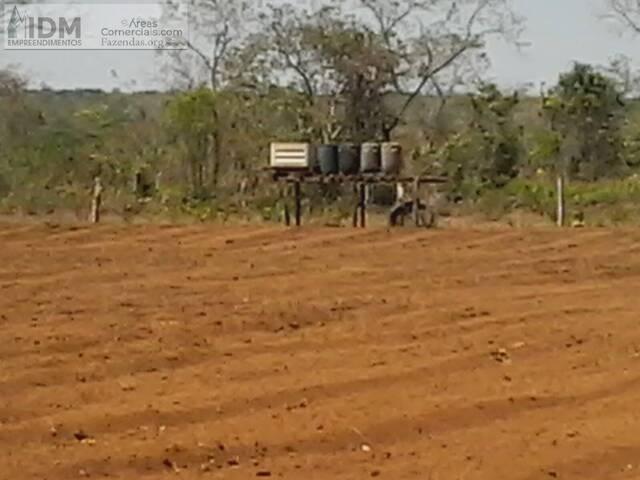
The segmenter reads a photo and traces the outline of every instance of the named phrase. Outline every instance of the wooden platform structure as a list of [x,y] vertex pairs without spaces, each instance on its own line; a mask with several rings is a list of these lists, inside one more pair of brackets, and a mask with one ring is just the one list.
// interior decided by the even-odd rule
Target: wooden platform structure
[[[294,215],[296,226],[302,226],[302,210],[301,206],[302,198],[301,184],[350,184],[356,187],[356,203],[353,218],[353,227],[367,228],[367,186],[377,184],[400,185],[405,186],[410,185],[413,189],[413,202],[402,202],[395,207],[401,208],[410,203],[414,225],[418,227],[422,224],[427,224],[421,214],[425,204],[421,200],[421,186],[426,185],[441,185],[448,182],[447,177],[431,176],[422,176],[412,177],[387,175],[382,173],[347,175],[340,174],[332,175],[324,175],[312,172],[266,168],[273,181],[282,182],[293,185]],[[287,225],[291,225],[291,218],[286,206],[284,220]]]

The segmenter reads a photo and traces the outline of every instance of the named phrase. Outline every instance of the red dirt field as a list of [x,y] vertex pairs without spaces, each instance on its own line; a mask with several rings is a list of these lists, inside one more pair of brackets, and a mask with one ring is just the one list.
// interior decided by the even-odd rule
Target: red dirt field
[[186,227],[106,226],[97,229],[24,225],[0,226],[0,479],[68,480],[76,478],[165,479],[247,478],[324,479],[640,479],[640,231],[413,231]]

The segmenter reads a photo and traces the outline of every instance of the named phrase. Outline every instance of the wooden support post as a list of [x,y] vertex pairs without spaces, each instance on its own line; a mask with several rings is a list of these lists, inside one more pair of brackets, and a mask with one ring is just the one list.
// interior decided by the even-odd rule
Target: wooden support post
[[564,177],[561,173],[557,178],[557,225],[561,228],[565,226],[566,212],[565,189],[565,181]]
[[279,217],[278,218],[283,222],[285,226],[289,227],[291,223],[291,218],[289,204],[290,187],[287,183],[278,187],[278,199],[275,205],[275,208],[278,213]]
[[94,179],[94,184],[92,194],[92,203],[91,208],[90,217],[89,221],[94,224],[98,224],[100,221],[100,214],[102,195],[103,189],[100,177],[96,176]]
[[420,227],[420,186],[419,177],[414,181],[413,204],[413,219],[415,227]]
[[296,227],[300,227],[302,222],[301,199],[301,185],[298,179],[294,184],[295,209],[295,215]]
[[367,185],[363,182],[359,184],[359,193],[360,215],[360,228],[366,228],[367,222],[367,196],[366,192],[367,192]]
[[353,228],[357,228],[359,225],[359,213],[360,209],[359,188],[359,184],[354,183],[352,188],[352,192],[354,196],[355,202],[354,201],[355,207],[353,213],[352,224]]
[[288,227],[291,225],[291,218],[290,214],[289,207],[286,201],[285,202],[283,210],[283,217],[285,225]]

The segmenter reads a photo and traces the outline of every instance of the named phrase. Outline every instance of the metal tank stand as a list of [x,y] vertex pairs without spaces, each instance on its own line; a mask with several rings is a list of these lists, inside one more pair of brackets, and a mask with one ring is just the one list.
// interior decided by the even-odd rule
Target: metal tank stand
[[[404,218],[410,214],[416,227],[433,225],[434,217],[430,213],[430,220],[425,217],[424,212],[428,210],[425,203],[421,202],[421,186],[425,184],[434,185],[441,185],[449,181],[444,177],[427,176],[411,177],[401,177],[378,174],[340,175],[321,175],[308,172],[294,172],[270,168],[266,170],[271,174],[272,181],[282,182],[293,186],[294,216],[296,227],[300,227],[302,223],[302,184],[350,184],[354,186],[355,198],[355,207],[353,217],[353,228],[366,228],[368,223],[367,209],[368,197],[367,199],[368,186],[375,184],[409,185],[413,185],[413,197],[408,200],[403,200],[394,206],[389,215],[390,226],[397,226],[401,220],[404,225]],[[291,225],[291,217],[286,203],[284,217],[287,226]]]

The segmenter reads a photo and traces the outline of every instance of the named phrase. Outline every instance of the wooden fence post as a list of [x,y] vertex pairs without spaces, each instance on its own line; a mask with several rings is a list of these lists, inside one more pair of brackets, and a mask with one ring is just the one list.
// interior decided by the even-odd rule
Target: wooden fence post
[[559,174],[557,178],[557,225],[561,228],[565,226],[566,212],[565,184],[565,180],[563,175]]
[[90,216],[90,222],[97,225],[100,221],[100,212],[102,200],[103,187],[99,176],[94,177],[94,184],[92,194],[92,202]]

